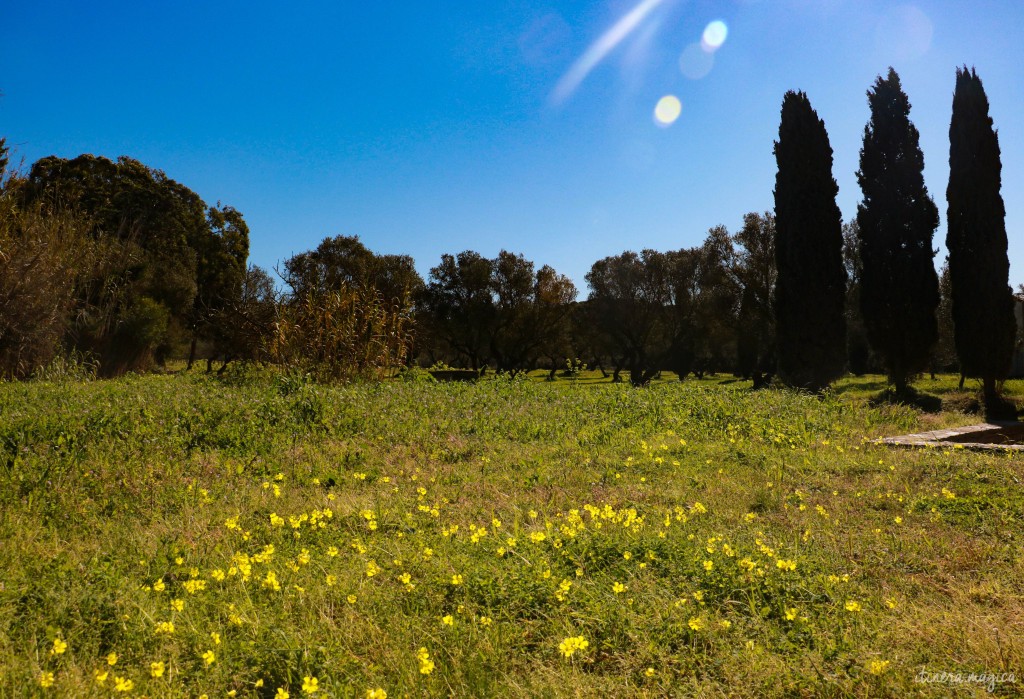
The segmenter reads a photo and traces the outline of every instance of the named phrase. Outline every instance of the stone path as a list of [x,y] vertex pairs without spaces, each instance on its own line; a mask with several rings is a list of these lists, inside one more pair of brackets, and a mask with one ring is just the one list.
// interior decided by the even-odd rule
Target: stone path
[[[993,422],[973,425],[877,439],[873,443],[901,447],[934,447],[959,448],[975,450],[1024,451],[1024,444],[1016,443],[991,443],[970,441],[970,435],[976,433],[995,432],[1001,429],[1011,427],[1019,427],[1021,423],[1015,422]],[[979,434],[979,439],[984,437]]]

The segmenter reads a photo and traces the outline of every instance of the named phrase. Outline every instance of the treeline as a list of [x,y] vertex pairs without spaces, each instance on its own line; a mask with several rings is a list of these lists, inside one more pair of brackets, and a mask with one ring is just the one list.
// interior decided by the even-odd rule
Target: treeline
[[938,210],[923,183],[923,157],[899,78],[892,69],[868,91],[871,118],[865,129],[857,177],[864,196],[853,221],[841,222],[827,131],[803,93],[791,92],[784,97],[778,138],[774,212],[746,214],[740,231],[712,228],[701,246],[673,251],[628,251],[595,262],[585,278],[590,292],[584,301],[570,278],[505,250],[492,259],[473,251],[445,255],[423,280],[408,255],[376,255],[354,237],[325,238],[316,249],[293,256],[273,272],[248,266],[248,229],[241,214],[229,206],[209,205],[188,188],[130,158],[43,158],[24,173],[8,172],[6,146],[0,146],[0,375],[23,378],[69,353],[94,363],[104,377],[145,369],[175,356],[222,367],[234,360],[278,362],[333,379],[381,375],[395,367],[448,365],[481,371],[574,370],[583,364],[641,386],[665,369],[680,375],[730,372],[765,385],[774,375],[788,385],[819,391],[844,372],[885,371],[900,392],[922,370],[957,370],[983,379],[988,397],[1008,371],[1016,334],[1008,272],[998,144],[981,80],[965,68],[957,71],[952,117],[947,217],[949,258],[940,279],[933,262]]
[[102,375],[112,376],[193,352],[201,337],[215,344],[223,341],[217,328],[227,305],[239,296],[246,274],[250,235],[241,214],[230,207],[209,206],[191,190],[133,159],[122,157],[116,161],[85,155],[71,160],[49,157],[37,161],[26,174],[8,172],[6,144],[0,141],[2,182],[0,193],[0,372],[9,377],[27,376],[61,352],[97,359]]

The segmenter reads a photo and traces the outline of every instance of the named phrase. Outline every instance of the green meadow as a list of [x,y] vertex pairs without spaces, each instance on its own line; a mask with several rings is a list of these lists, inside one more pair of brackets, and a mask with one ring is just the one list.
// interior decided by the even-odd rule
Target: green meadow
[[[241,368],[217,378],[183,372],[90,382],[68,380],[0,383],[0,697],[418,697],[801,696],[868,697],[1015,695],[1024,687],[1023,469],[1020,455],[953,448],[898,450],[872,444],[873,438],[980,421],[951,408],[936,414],[868,400],[885,385],[880,377],[844,380],[823,397],[773,390],[751,391],[748,382],[717,379],[659,382],[639,390],[589,374],[548,383],[538,376],[441,385],[416,374],[381,382],[326,387],[292,375]],[[953,407],[971,402],[955,392],[955,376],[917,382]]]

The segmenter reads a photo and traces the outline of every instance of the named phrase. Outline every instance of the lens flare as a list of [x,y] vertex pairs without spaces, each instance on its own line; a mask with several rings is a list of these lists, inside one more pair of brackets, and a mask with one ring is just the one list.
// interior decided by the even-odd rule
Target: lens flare
[[712,53],[718,50],[726,40],[728,33],[728,28],[724,21],[716,20],[709,23],[704,30],[701,41],[701,46],[704,51]]
[[714,54],[706,51],[702,48],[701,44],[693,43],[686,47],[679,58],[679,67],[684,76],[694,80],[698,80],[706,76],[711,70],[714,64]]
[[667,127],[676,121],[680,117],[682,106],[680,101],[675,95],[664,95],[657,103],[654,110],[654,115],[655,121],[659,126]]
[[559,104],[567,100],[595,67],[643,22],[643,20],[666,0],[642,0],[592,44],[588,48],[556,85],[551,97],[552,103]]

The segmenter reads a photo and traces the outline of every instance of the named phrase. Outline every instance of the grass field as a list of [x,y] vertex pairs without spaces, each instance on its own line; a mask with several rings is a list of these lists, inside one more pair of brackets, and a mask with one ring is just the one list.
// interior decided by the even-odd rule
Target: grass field
[[[1012,695],[1024,691],[1023,465],[1019,456],[959,449],[892,450],[870,444],[871,438],[978,421],[977,416],[868,403],[884,384],[878,377],[846,380],[823,399],[784,391],[750,391],[748,383],[728,380],[668,381],[638,391],[591,375],[552,383],[533,377],[455,385],[395,380],[381,384],[328,387],[252,370],[218,379],[195,374],[131,377],[109,382],[0,383],[0,695],[197,697],[610,696],[933,696]],[[954,398],[955,377],[919,381],[918,388]]]

